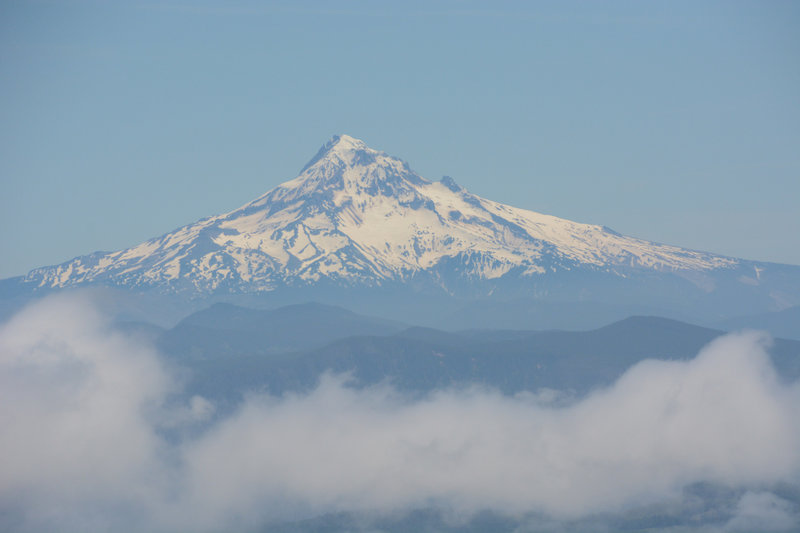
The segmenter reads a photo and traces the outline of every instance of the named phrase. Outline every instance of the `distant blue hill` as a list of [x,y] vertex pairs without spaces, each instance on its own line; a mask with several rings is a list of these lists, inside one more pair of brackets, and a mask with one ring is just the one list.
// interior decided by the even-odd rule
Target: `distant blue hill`
[[[702,347],[725,332],[658,317],[636,316],[588,331],[473,330],[454,332],[419,327],[405,328],[399,324],[363,316],[332,306],[310,304],[263,311],[219,304],[191,316],[173,328],[157,334],[157,345],[173,363],[192,370],[187,392],[235,403],[244,392],[257,390],[277,394],[311,389],[324,372],[351,373],[354,386],[366,386],[386,381],[405,391],[423,393],[446,387],[482,384],[510,394],[545,389],[568,391],[578,396],[611,383],[632,365],[644,359],[684,360],[694,357]],[[800,341],[777,339],[770,353],[781,376],[788,380],[800,378]]]
[[782,337],[791,339],[800,340],[800,306],[796,306],[780,311],[732,318],[719,322],[718,326],[727,330],[750,329],[757,329],[767,331],[776,337]]

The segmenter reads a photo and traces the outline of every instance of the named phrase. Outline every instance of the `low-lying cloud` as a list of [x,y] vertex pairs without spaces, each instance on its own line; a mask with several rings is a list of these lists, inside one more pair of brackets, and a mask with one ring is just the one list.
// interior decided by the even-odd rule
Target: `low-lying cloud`
[[[562,522],[680,499],[685,488],[702,482],[739,490],[735,505],[717,526],[729,530],[800,528],[797,503],[775,495],[769,488],[781,483],[794,487],[800,479],[800,386],[781,384],[769,360],[767,337],[755,332],[726,335],[710,344],[691,362],[645,361],[633,367],[612,386],[566,406],[546,403],[547,395],[523,394],[511,397],[481,387],[439,391],[422,399],[410,399],[387,385],[362,389],[348,387],[346,376],[324,376],[312,393],[280,397],[251,394],[235,412],[208,423],[214,407],[200,397],[174,402],[178,389],[153,348],[113,330],[87,300],[73,296],[51,298],[28,307],[0,329],[0,527],[10,531],[112,530],[191,531],[246,529],[266,523],[344,511],[390,513],[419,508],[439,508],[461,518],[486,509],[516,517],[532,515]],[[175,439],[175,426],[189,428],[182,438]]]

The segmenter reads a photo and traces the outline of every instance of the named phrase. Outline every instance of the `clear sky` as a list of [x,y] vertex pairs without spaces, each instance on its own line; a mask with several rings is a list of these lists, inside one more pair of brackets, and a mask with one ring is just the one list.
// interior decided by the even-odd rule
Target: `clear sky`
[[578,221],[607,225],[628,235],[745,258],[800,264],[800,2],[496,2],[445,1],[327,2],[3,0],[0,11],[0,278],[97,250],[125,248],[202,217],[231,210],[293,176],[331,135],[344,132],[405,160],[424,177],[436,180],[446,173],[477,195]]

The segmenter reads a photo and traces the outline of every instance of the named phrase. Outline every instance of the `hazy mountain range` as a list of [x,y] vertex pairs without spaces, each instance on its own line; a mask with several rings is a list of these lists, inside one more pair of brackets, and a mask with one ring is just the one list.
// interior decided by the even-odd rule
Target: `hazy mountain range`
[[[187,391],[218,401],[236,402],[253,390],[277,395],[312,389],[324,372],[351,373],[354,385],[360,387],[388,382],[404,391],[428,393],[438,389],[479,384],[511,394],[547,389],[579,395],[614,382],[624,371],[644,359],[687,360],[695,356],[702,347],[726,332],[657,317],[632,317],[591,331],[470,330],[449,332],[431,328],[413,327],[353,313],[338,307],[310,303],[263,311],[220,303],[187,317],[174,327],[166,330],[132,323],[122,325],[130,334],[147,336],[169,360],[180,367],[191,369]],[[800,377],[800,341],[777,339],[771,350],[774,365],[784,380],[791,381]]]

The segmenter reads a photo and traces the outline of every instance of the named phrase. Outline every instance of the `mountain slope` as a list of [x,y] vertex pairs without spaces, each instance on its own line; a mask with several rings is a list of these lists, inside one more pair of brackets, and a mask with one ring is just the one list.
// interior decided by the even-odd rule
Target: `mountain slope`
[[583,224],[501,204],[473,195],[448,178],[432,183],[415,174],[405,162],[366,146],[362,141],[345,135],[333,137],[303,169],[300,175],[230,213],[207,218],[133,247],[115,252],[98,252],[55,266],[35,269],[20,280],[22,284],[40,289],[101,285],[193,295],[259,293],[304,286],[373,287],[401,284],[440,290],[457,296],[490,296],[496,291],[550,298],[569,285],[564,297],[583,300],[610,282],[635,287],[634,292],[651,293],[670,298],[686,293],[684,300],[730,287],[757,299],[758,309],[776,309],[800,303],[800,267],[751,262],[625,237],[602,226]]

